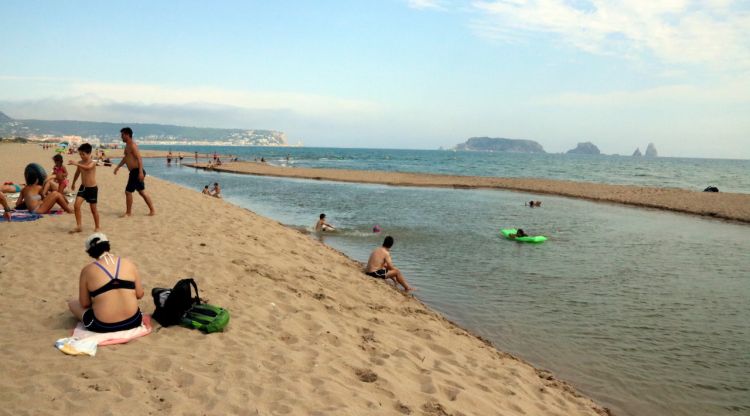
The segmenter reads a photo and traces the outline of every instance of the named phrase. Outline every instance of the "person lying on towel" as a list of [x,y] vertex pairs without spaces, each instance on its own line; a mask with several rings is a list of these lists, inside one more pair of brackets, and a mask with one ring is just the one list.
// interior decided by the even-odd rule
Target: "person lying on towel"
[[112,332],[136,328],[142,324],[142,314],[138,306],[138,300],[144,296],[144,291],[138,271],[134,263],[128,259],[114,256],[110,254],[110,244],[106,236],[102,233],[95,233],[88,237],[85,242],[86,251],[95,261],[85,266],[82,270],[80,276],[78,299],[72,299],[67,302],[71,312],[89,331],[98,332]]

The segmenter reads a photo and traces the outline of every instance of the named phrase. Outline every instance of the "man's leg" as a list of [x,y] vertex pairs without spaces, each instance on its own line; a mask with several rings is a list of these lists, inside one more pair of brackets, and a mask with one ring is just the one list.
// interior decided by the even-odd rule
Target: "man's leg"
[[126,197],[126,211],[123,217],[132,215],[132,211],[133,197],[132,192],[125,191]]
[[71,231],[72,232],[81,232],[82,230],[82,220],[81,207],[84,201],[83,197],[77,196],[74,205],[74,209],[76,221],[76,228]]
[[96,232],[100,231],[99,216],[96,203],[92,203],[91,202],[90,207],[93,217],[95,225],[95,230]]
[[399,269],[395,268],[390,270],[386,273],[386,277],[392,279],[403,287],[406,292],[414,290],[406,281]]
[[155,210],[152,201],[150,197],[146,192],[145,190],[142,190],[138,191],[140,196],[143,198],[147,205],[150,211],[149,214],[151,216],[155,215]]

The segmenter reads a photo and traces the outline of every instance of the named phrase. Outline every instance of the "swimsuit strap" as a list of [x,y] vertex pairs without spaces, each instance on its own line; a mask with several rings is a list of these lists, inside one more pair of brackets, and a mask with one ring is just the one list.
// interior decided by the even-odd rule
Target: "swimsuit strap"
[[118,280],[120,264],[120,257],[118,257],[116,272],[115,276],[114,276],[103,266],[97,261],[93,262],[93,263],[106,273],[110,279],[111,280]]

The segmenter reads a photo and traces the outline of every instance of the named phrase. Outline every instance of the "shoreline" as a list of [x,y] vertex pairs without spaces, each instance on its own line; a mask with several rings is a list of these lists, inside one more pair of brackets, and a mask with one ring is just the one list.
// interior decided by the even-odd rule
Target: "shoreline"
[[[83,207],[84,233],[70,236],[66,231],[74,225],[73,215],[48,216],[35,222],[0,224],[0,284],[8,301],[0,317],[6,329],[3,346],[7,356],[0,369],[7,376],[0,380],[0,398],[12,414],[34,409],[39,413],[58,411],[100,414],[107,411],[231,414],[254,412],[261,414],[389,414],[464,415],[509,414],[607,415],[610,411],[586,397],[569,384],[519,358],[498,349],[419,301],[363,274],[360,263],[294,229],[223,200],[207,197],[194,190],[150,176],[146,185],[156,205],[157,217],[145,217],[145,204],[135,195],[133,218],[117,219],[125,201],[122,192],[128,175],[112,175],[110,168],[100,167],[96,169],[103,231],[110,237],[114,253],[126,255],[136,261],[148,292],[153,287],[170,287],[181,277],[196,276],[203,297],[230,310],[233,318],[226,332],[206,336],[180,327],[156,329],[153,334],[122,346],[102,347],[95,358],[67,357],[50,346],[54,339],[66,336],[74,322],[64,305],[64,299],[77,293],[78,271],[88,260],[82,250],[82,241],[92,229],[90,213]],[[19,180],[26,163],[50,164],[51,152],[21,146],[0,154],[0,180]],[[28,253],[41,239],[55,241],[29,266]],[[154,310],[149,293],[139,302],[145,313]],[[20,321],[13,311],[26,311]],[[322,274],[318,262],[326,264]]]
[[[275,166],[254,162],[228,162],[218,167],[214,166],[212,170],[220,172],[265,176],[357,183],[380,184],[394,186],[429,187],[464,189],[494,189],[568,197],[644,208],[648,208],[733,221],[744,224],[750,224],[750,194],[699,192],[676,188],[660,188],[629,185],[620,185],[537,178],[503,178],[381,171],[310,168],[292,168]],[[184,166],[207,170],[207,164],[183,163]]]

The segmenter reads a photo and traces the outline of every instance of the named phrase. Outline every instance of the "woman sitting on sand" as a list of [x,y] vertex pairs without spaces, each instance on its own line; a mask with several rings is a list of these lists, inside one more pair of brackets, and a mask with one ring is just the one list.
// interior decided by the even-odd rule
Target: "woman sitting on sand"
[[47,214],[57,204],[67,213],[73,212],[64,196],[60,193],[56,191],[50,192],[43,199],[42,194],[42,186],[37,184],[32,185],[26,185],[21,191],[20,196],[16,203],[16,209],[28,209],[30,213]]
[[143,298],[144,292],[136,265],[129,260],[111,255],[109,241],[104,233],[95,233],[87,238],[85,244],[87,253],[96,260],[83,268],[80,275],[79,292],[78,299],[72,299],[68,301],[69,309],[77,319],[81,321],[88,330],[96,332],[112,332],[136,328],[142,324],[142,315],[138,305],[138,299]]

